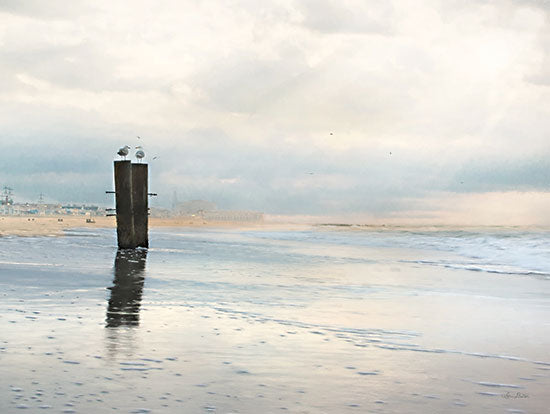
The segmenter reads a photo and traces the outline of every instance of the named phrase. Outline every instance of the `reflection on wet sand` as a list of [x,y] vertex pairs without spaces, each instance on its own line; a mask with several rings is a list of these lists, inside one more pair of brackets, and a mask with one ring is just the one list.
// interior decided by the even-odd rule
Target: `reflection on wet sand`
[[111,294],[108,304],[106,323],[106,328],[113,328],[123,326],[135,326],[139,325],[139,314],[144,282],[144,276],[147,254],[147,249],[137,249],[135,250],[118,250],[116,256],[114,266],[114,277],[113,286],[109,287]]

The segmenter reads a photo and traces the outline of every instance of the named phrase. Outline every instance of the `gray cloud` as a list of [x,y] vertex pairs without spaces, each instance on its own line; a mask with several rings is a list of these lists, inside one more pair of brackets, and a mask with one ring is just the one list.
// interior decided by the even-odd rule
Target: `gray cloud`
[[192,83],[197,84],[206,94],[207,104],[219,109],[234,112],[240,112],[253,113],[273,105],[274,101],[279,100],[294,88],[301,87],[308,77],[316,75],[308,67],[302,54],[297,50],[289,50],[278,60],[261,60],[248,53],[234,54],[228,58],[219,61],[196,77]]
[[0,40],[0,142],[3,158],[0,168],[0,183],[14,186],[19,199],[35,199],[40,192],[60,201],[112,202],[103,192],[112,186],[112,161],[119,146],[137,144],[135,136],[141,135],[149,159],[156,154],[161,158],[151,162],[151,188],[160,194],[157,204],[169,207],[174,189],[182,199],[209,199],[223,208],[257,209],[273,213],[317,214],[347,212],[390,213],[423,205],[410,200],[429,198],[441,192],[474,193],[489,191],[548,191],[548,164],[542,155],[548,154],[549,114],[546,61],[548,31],[546,1],[420,2],[413,6],[397,2],[359,1],[256,2],[241,0],[228,5],[202,2],[163,2],[152,10],[148,1],[136,2],[130,13],[111,2],[94,2],[94,10],[80,3],[61,11],[65,2],[0,2],[3,24]]
[[314,30],[325,33],[361,33],[366,34],[370,33],[388,35],[393,32],[393,27],[392,14],[393,10],[391,2],[374,0],[364,1],[357,0],[353,1],[319,0],[308,0],[298,2],[298,6],[304,16],[303,25]]
[[471,161],[463,165],[456,173],[449,189],[458,192],[469,192],[506,191],[550,191],[550,153],[535,158],[524,160],[481,160]]
[[88,14],[94,12],[94,8],[90,3],[83,0],[73,0],[69,3],[62,0],[50,0],[46,2],[39,0],[28,0],[24,1],[12,0],[0,0],[0,12],[2,12],[39,19],[51,20],[70,19],[84,14]]

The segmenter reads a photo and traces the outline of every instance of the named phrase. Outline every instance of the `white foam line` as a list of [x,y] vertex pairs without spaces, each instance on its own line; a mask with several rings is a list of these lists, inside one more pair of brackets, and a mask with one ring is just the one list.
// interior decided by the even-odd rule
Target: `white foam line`
[[482,358],[489,358],[523,362],[527,362],[539,365],[543,365],[550,366],[550,363],[541,361],[534,361],[526,358],[506,355],[488,354],[474,352],[470,352],[455,350],[438,349],[418,348],[411,347],[411,345],[403,346],[388,345],[387,344],[373,345],[381,349],[398,350],[411,351],[415,352],[438,353],[445,353],[463,355],[468,356],[472,356]]
[[4,261],[0,261],[0,266],[1,264],[8,265],[13,265],[34,266],[39,267],[43,266],[58,267],[62,267],[63,265],[62,264],[46,263],[38,263],[22,262]]

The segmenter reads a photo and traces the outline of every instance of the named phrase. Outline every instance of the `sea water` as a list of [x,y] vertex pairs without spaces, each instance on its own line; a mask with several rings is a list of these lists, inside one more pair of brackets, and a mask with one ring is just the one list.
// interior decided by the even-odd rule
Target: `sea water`
[[131,413],[213,412],[224,413],[381,413],[512,412],[546,413],[550,398],[550,231],[531,228],[385,228],[354,226],[318,226],[298,230],[152,229],[149,250],[116,250],[116,235],[113,229],[69,229],[63,237],[0,237],[0,412]]

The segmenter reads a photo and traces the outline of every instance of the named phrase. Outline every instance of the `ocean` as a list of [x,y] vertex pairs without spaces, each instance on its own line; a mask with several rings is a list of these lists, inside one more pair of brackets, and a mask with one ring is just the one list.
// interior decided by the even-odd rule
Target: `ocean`
[[495,413],[547,413],[550,399],[550,230],[542,228],[519,228],[380,227],[330,225],[294,228],[210,229],[157,228],[150,231],[150,249],[117,251],[114,229],[67,229],[63,237],[0,237],[0,412],[125,413]]

